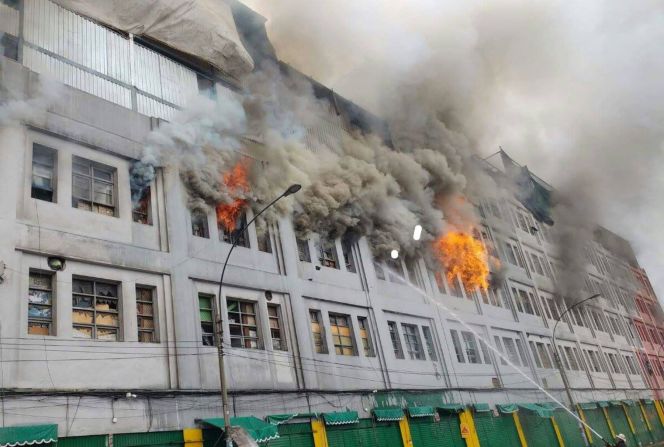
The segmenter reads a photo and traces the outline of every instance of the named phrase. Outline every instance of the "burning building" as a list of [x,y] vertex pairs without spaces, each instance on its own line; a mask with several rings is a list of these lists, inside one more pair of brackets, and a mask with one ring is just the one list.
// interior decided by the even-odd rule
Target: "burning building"
[[[115,2],[95,7],[68,0],[0,2],[2,41],[0,132],[1,174],[0,260],[6,265],[0,285],[0,397],[3,426],[56,423],[60,438],[158,431],[175,432],[221,414],[214,316],[221,268],[233,240],[239,245],[228,266],[220,307],[233,415],[318,414],[350,408],[368,417],[374,407],[482,402],[493,403],[546,401],[541,391],[503,359],[507,359],[535,383],[563,401],[563,381],[555,364],[552,328],[565,312],[556,334],[562,369],[567,371],[576,402],[657,397],[664,378],[664,331],[659,304],[627,241],[601,228],[579,246],[583,256],[573,270],[579,286],[562,290],[558,284],[571,265],[558,244],[563,228],[549,212],[554,189],[502,152],[488,159],[436,150],[435,143],[405,148],[404,140],[382,120],[278,60],[266,36],[262,19],[240,3],[206,2],[184,14],[179,36],[167,19],[139,26],[116,14]],[[304,188],[247,229],[244,222],[293,182]],[[565,314],[567,307],[594,293],[601,296]],[[424,229],[420,242],[412,241],[412,228],[419,223]],[[197,45],[199,25],[213,41]],[[159,6],[155,16],[173,17]],[[134,18],[149,17],[137,6]],[[492,187],[472,189],[481,180]]]

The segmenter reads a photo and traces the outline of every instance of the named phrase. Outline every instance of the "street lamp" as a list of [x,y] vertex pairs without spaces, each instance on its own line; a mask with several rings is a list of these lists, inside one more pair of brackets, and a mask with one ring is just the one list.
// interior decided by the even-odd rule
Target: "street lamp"
[[570,407],[574,408],[575,404],[571,392],[566,372],[562,364],[557,344],[556,333],[557,326],[565,315],[575,308],[586,302],[601,296],[600,294],[595,294],[574,304],[566,309],[562,314],[558,316],[554,325],[552,333],[552,338],[554,350],[554,357],[558,368],[561,374],[569,402],[570,402]]
[[[226,382],[223,347],[223,325],[221,317],[221,310],[222,288],[224,276],[229,259],[238,242],[238,237],[232,237],[232,245],[229,250],[223,265],[219,283],[218,297],[215,312],[215,320],[217,327],[215,331],[215,341],[217,345],[218,353],[219,367],[220,385],[222,397],[222,407],[224,418],[224,428],[226,443],[226,447],[233,447],[233,442],[231,436],[230,412],[228,404],[227,382]],[[234,233],[237,235],[243,232],[264,212],[282,198],[296,193],[301,189],[301,185],[297,184],[293,184],[260,211],[254,215],[255,216]]]

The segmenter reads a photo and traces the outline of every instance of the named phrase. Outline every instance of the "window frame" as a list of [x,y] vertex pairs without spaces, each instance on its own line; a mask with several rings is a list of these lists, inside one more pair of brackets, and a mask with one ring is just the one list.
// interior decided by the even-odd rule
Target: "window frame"
[[[72,155],[72,186],[71,195],[73,208],[85,211],[90,211],[102,215],[112,217],[118,217],[117,178],[117,168],[113,166],[108,165],[76,155]],[[97,183],[110,187],[111,205],[96,200],[96,187]],[[76,177],[80,180],[87,180],[90,194],[90,198],[80,197],[76,195]],[[76,164],[88,167],[88,174],[76,171]],[[109,175],[110,181],[96,176],[97,171],[103,172]],[[78,203],[89,203],[89,209],[80,207]],[[113,213],[109,213],[100,212],[101,209],[107,209]]]
[[[267,303],[268,324],[270,329],[270,336],[273,350],[288,352],[288,345],[285,337],[286,333],[283,321],[283,314],[281,310],[281,305],[274,303]],[[275,316],[270,313],[270,309],[274,309],[276,314]],[[278,331],[278,337],[275,337],[275,331]],[[277,340],[278,347],[275,347],[275,340]],[[273,322],[276,321],[276,327],[273,327]]]
[[403,352],[403,347],[398,329],[398,324],[394,321],[387,321],[388,326],[388,330],[392,344],[394,356],[398,359],[405,359],[404,350]]
[[362,343],[363,352],[365,357],[376,357],[376,355],[372,338],[371,333],[368,317],[364,316],[357,316],[358,326],[358,331],[360,339]]
[[430,360],[434,361],[438,361],[438,356],[436,352],[436,348],[431,327],[423,325],[422,328],[423,337],[426,345]]
[[[78,328],[91,328],[90,337],[82,337],[74,335],[74,338],[94,340],[97,341],[112,341],[119,342],[123,341],[123,310],[121,292],[121,284],[115,281],[98,278],[94,278],[74,276],[72,280],[72,330]],[[97,323],[97,319],[98,313],[105,315],[115,315],[117,319],[117,326]],[[116,310],[101,310],[97,309],[97,299],[112,301],[116,301]],[[87,313],[92,312],[92,323],[78,322],[74,321],[74,311]],[[80,292],[75,291],[75,285],[77,281],[92,283],[92,293]],[[98,285],[106,285],[115,288],[115,297],[105,296],[98,294]],[[115,330],[116,336],[114,340],[98,337],[98,329]],[[77,298],[83,298],[87,297],[91,298],[91,307],[75,306],[73,301]]]
[[[137,328],[138,342],[143,343],[159,343],[158,330],[156,298],[156,287],[137,284],[135,286],[136,295]],[[152,314],[146,314],[139,312],[139,307],[140,303],[144,305],[149,304],[152,309]],[[139,299],[139,289],[149,291],[151,300],[147,301]],[[152,320],[152,329],[141,328],[141,319]],[[141,340],[141,333],[151,333],[151,340],[147,341]]]
[[[201,344],[204,346],[216,346],[215,325],[214,316],[215,312],[214,311],[216,300],[216,296],[211,294],[201,293],[197,293],[197,305],[199,312],[199,318],[201,333]],[[209,307],[201,308],[201,298],[205,299],[210,301]],[[209,320],[203,319],[202,314],[204,312],[209,312],[210,316]],[[204,325],[206,326],[210,325],[211,331],[205,330]]]
[[[226,315],[229,328],[229,332],[230,344],[232,348],[258,350],[264,350],[264,345],[261,331],[260,322],[259,307],[257,302],[234,297],[226,297]],[[238,321],[231,323],[231,313],[239,315]],[[253,318],[255,324],[251,324],[244,321],[244,316]],[[254,313],[245,312],[243,306],[252,306]],[[238,306],[236,311],[231,310],[231,303],[237,303]],[[241,335],[233,334],[234,327],[238,327]],[[234,340],[240,340],[240,346],[233,346]],[[247,342],[251,343],[253,340],[256,346],[247,346]],[[256,335],[250,335],[253,327]],[[245,334],[245,329],[249,330],[249,335]]]
[[[357,350],[355,345],[354,334],[350,315],[332,312],[328,312],[328,318],[330,325],[330,330],[333,342],[332,344],[335,349],[335,355],[346,356],[358,356]],[[339,329],[342,328],[347,328],[348,334],[344,335],[340,332],[346,332]],[[350,343],[344,343],[343,337],[348,339]],[[346,325],[339,325],[339,322],[344,322]]]
[[406,323],[401,323],[406,349],[411,360],[426,360],[426,356],[424,352],[424,349],[418,326],[414,324]]
[[[328,354],[327,342],[325,333],[325,329],[324,325],[322,321],[322,314],[320,310],[314,309],[309,309],[310,329],[311,329],[313,345],[314,349],[314,353],[321,354]],[[314,330],[314,325],[317,325],[318,330]],[[321,340],[320,341],[320,345],[317,344],[317,339]],[[320,346],[320,350],[318,350],[317,346]]]
[[[31,171],[31,198],[53,203],[57,203],[57,185],[58,155],[58,151],[55,149],[39,143],[33,142],[32,148]],[[36,186],[35,181],[35,177],[48,179],[50,185],[50,189]],[[49,165],[36,161],[38,152],[41,152],[41,155],[50,157],[53,164]],[[50,178],[39,175],[35,173],[35,165],[36,165],[46,170],[50,170]],[[36,190],[50,193],[50,199],[38,197]]]
[[[192,236],[206,239],[210,238],[209,226],[207,213],[197,209],[190,212],[191,230]],[[199,223],[201,226],[202,234],[197,234],[196,228],[197,230]]]
[[[27,298],[28,310],[27,333],[34,336],[51,336],[55,335],[55,314],[56,308],[55,304],[56,300],[54,283],[55,273],[34,269],[29,269],[28,294]],[[50,295],[50,304],[39,303],[31,299],[31,291],[45,292]],[[31,307],[46,309],[50,309],[50,317],[30,317],[30,311]],[[49,286],[48,288],[32,285],[32,280],[33,276],[48,277]],[[38,325],[48,325],[48,333],[42,334],[30,332],[31,324]]]

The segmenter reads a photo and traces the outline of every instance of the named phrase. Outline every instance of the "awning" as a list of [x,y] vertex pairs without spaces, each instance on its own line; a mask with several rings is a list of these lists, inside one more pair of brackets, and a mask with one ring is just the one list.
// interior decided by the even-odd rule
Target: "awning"
[[429,406],[415,406],[407,408],[408,412],[411,418],[426,417],[430,417],[435,415],[436,411],[433,407]]
[[445,412],[455,413],[459,413],[465,410],[465,406],[464,404],[456,403],[449,403],[447,404],[443,404],[438,406],[439,409]]
[[654,404],[654,401],[651,399],[645,398],[641,399],[641,400],[643,404],[650,405]]
[[590,410],[595,409],[598,407],[597,403],[593,402],[586,402],[584,403],[579,403],[579,407],[583,410]]
[[43,425],[20,426],[0,428],[0,447],[28,446],[37,445],[41,445],[51,443],[57,443],[58,437],[57,432],[58,428],[57,424],[47,424]]
[[563,407],[557,403],[553,402],[542,402],[536,404],[547,409],[554,410],[558,409],[562,409]]
[[603,408],[605,408],[609,406],[609,402],[607,401],[598,401],[597,403],[598,407]]
[[352,424],[359,423],[359,417],[357,411],[348,411],[344,412],[340,412],[324,413],[323,416],[326,425],[337,425]]
[[500,413],[507,414],[515,413],[519,410],[516,404],[497,404],[496,407]]
[[609,404],[613,406],[622,406],[622,401],[618,400],[612,400],[608,402],[610,403]]
[[626,400],[622,400],[622,404],[623,403],[629,406],[635,406],[636,404],[636,402],[634,400],[630,399],[624,399]]
[[522,409],[536,413],[539,417],[549,418],[553,416],[553,410],[544,407],[537,404],[531,403],[521,403],[516,405],[521,409]]
[[401,421],[404,417],[404,411],[400,408],[375,408],[373,411],[377,421]]
[[479,412],[477,413],[484,412],[490,412],[491,410],[491,406],[490,408],[489,404],[483,403],[476,403],[472,405],[472,406],[475,412]]
[[[231,426],[238,426],[244,429],[255,441],[260,443],[279,438],[278,429],[276,425],[269,424],[255,417],[252,416],[248,417],[231,417]],[[206,419],[200,420],[201,423],[223,430],[224,430],[224,418],[210,418]]]

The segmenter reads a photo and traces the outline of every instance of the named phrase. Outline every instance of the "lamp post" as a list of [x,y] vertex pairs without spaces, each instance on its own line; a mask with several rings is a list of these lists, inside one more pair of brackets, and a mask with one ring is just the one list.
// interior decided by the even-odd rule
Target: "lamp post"
[[[220,386],[222,398],[222,409],[224,417],[224,428],[226,444],[227,447],[233,447],[233,442],[230,433],[231,428],[230,419],[230,412],[228,402],[227,382],[225,372],[223,341],[223,322],[221,317],[222,289],[223,281],[227,265],[232,252],[236,246],[238,241],[238,237],[232,237],[232,245],[229,250],[223,265],[219,283],[217,302],[214,308],[216,328],[215,333],[215,340],[218,351]],[[301,189],[301,185],[297,184],[293,184],[280,195],[261,210],[255,214],[253,218],[237,230],[236,234],[243,232],[264,212],[282,198],[293,194],[297,192]]]
[[595,294],[578,302],[564,310],[564,312],[557,318],[552,331],[552,339],[554,350],[554,357],[558,368],[561,375],[566,392],[571,408],[574,409],[575,405],[574,399],[573,399],[566,372],[562,364],[557,344],[556,333],[557,326],[565,315],[575,308],[586,302],[601,296],[600,294]]

